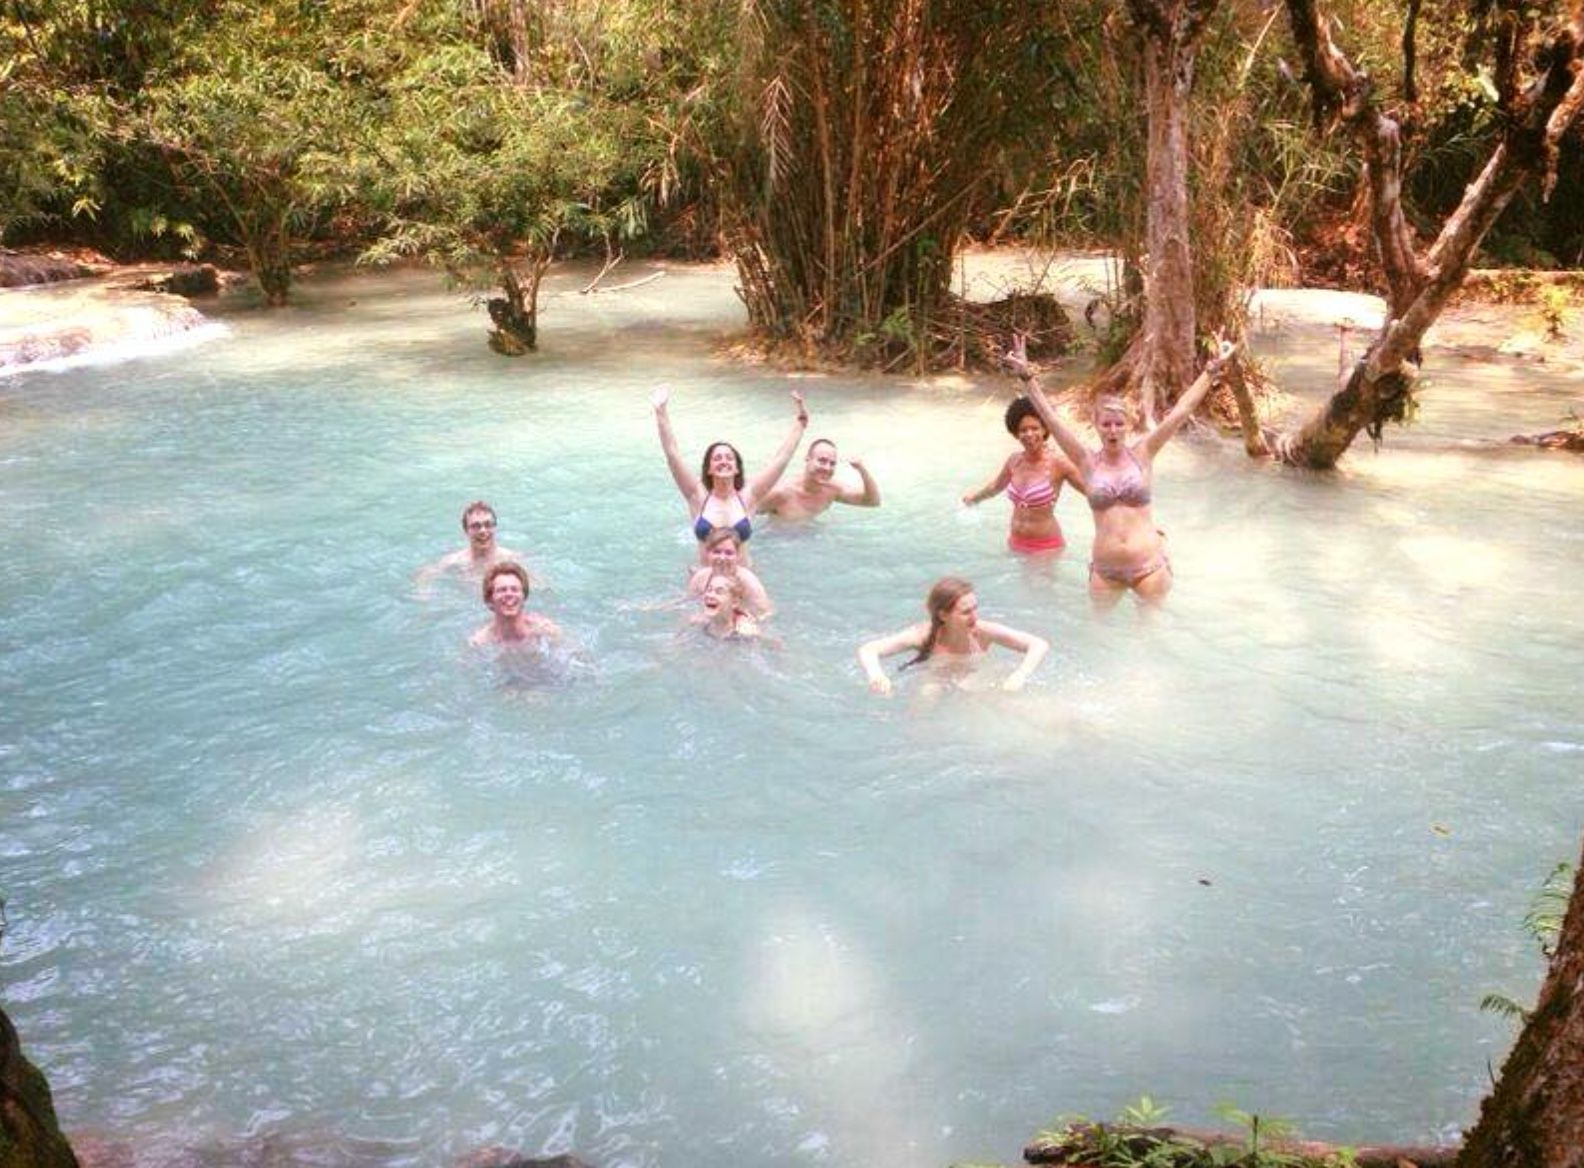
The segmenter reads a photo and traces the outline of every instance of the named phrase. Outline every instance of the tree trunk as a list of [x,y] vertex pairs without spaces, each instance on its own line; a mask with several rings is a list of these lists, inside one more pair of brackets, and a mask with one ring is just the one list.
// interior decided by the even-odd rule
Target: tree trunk
[[1581,1168],[1584,1164],[1584,860],[1575,869],[1574,886],[1557,944],[1537,1002],[1507,1059],[1496,1087],[1483,1103],[1478,1124],[1468,1133],[1456,1168]]
[[510,261],[502,261],[499,270],[500,284],[506,295],[488,300],[486,306],[495,328],[491,331],[488,341],[490,348],[503,355],[520,356],[536,348],[537,326],[536,321],[537,279],[523,280]]
[[1280,436],[1273,448],[1279,459],[1314,469],[1332,469],[1362,429],[1379,440],[1385,422],[1402,420],[1409,414],[1423,336],[1463,281],[1477,247],[1521,184],[1533,175],[1544,175],[1547,195],[1554,180],[1557,146],[1584,106],[1584,3],[1576,4],[1572,18],[1555,29],[1536,53],[1540,73],[1522,90],[1504,85],[1503,138],[1426,255],[1419,256],[1403,216],[1400,197],[1400,145],[1398,125],[1376,108],[1368,76],[1357,70],[1332,41],[1329,27],[1313,0],[1286,0],[1293,33],[1313,94],[1317,119],[1337,118],[1352,131],[1366,156],[1371,204],[1371,229],[1388,285],[1388,319],[1345,386],[1296,430]]
[[48,1085],[43,1075],[23,1056],[15,1027],[4,1011],[0,1008],[0,1164],[8,1168],[78,1168],[77,1158],[59,1129]]
[[1137,391],[1144,416],[1152,424],[1195,376],[1195,303],[1190,236],[1188,108],[1199,42],[1218,0],[1127,0],[1128,14],[1140,37],[1144,62],[1147,118],[1146,209],[1143,310],[1140,333],[1123,357],[1099,379],[1105,392]]

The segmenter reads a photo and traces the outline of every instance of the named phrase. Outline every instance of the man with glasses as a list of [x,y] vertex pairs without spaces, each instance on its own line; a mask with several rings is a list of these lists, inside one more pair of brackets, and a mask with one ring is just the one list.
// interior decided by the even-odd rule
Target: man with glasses
[[[520,554],[497,544],[496,535],[498,520],[494,508],[482,499],[469,504],[463,511],[461,523],[468,542],[466,546],[421,569],[417,575],[417,582],[422,590],[442,575],[458,574],[469,580],[482,579],[486,572],[498,563],[522,560]],[[533,579],[534,587],[542,587],[542,581]]]

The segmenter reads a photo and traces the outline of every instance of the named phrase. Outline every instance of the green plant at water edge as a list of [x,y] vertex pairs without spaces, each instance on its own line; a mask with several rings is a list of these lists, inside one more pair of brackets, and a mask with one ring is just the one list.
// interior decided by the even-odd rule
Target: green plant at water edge
[[1568,288],[1558,285],[1549,285],[1542,290],[1541,296],[1540,315],[1545,328],[1547,339],[1555,341],[1563,338],[1566,326],[1571,313],[1571,296]]
[[[1571,863],[1559,862],[1549,873],[1536,893],[1522,921],[1523,927],[1536,942],[1544,958],[1548,961],[1553,957],[1571,892],[1574,872]],[[1511,998],[1499,993],[1489,993],[1482,998],[1479,1006],[1482,1011],[1493,1013],[1521,1025],[1528,1021],[1529,1011]],[[1574,426],[1581,422],[1576,413],[1570,413]]]
[[1272,1148],[1269,1142],[1291,1138],[1291,1125],[1284,1121],[1251,1113],[1224,1103],[1215,1109],[1222,1119],[1247,1133],[1243,1139],[1211,1144],[1191,1136],[1161,1129],[1169,1111],[1145,1095],[1122,1110],[1113,1124],[1095,1123],[1081,1116],[1063,1116],[1035,1134],[1034,1145],[1062,1162],[1100,1168],[1353,1168],[1357,1159],[1352,1149],[1342,1148],[1321,1159]]

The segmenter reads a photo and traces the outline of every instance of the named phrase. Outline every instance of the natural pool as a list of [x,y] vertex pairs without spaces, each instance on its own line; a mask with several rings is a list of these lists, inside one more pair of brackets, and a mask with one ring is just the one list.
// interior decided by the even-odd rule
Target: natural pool
[[[1006,556],[1004,501],[963,514],[955,503],[1006,455],[1003,381],[789,378],[712,355],[741,316],[725,271],[683,269],[619,296],[578,297],[568,276],[546,309],[542,355],[506,362],[482,346],[482,320],[419,274],[312,282],[297,309],[233,317],[230,336],[171,356],[0,381],[0,890],[9,900],[0,995],[53,1086],[66,1129],[132,1139],[150,1164],[186,1145],[275,1138],[290,1163],[435,1165],[490,1142],[644,1168],[1015,1161],[1022,1140],[1062,1110],[1106,1115],[1146,1090],[1190,1123],[1220,1100],[1291,1119],[1316,1138],[1435,1141],[1466,1124],[1512,1032],[1476,1007],[1489,990],[1529,1000],[1541,967],[1518,922],[1548,868],[1578,853],[1580,794],[1584,462],[1471,442],[1554,425],[1580,383],[1531,363],[1439,361],[1417,427],[1319,477],[1249,463],[1233,444],[1182,438],[1160,460],[1156,515],[1169,530],[1179,582],[1163,614],[1091,617],[1082,588],[1088,512],[1071,498],[1059,510],[1078,550],[1048,573]],[[789,422],[788,387],[803,388],[820,434],[869,459],[886,504],[755,536],[759,570],[779,602],[780,652],[679,640],[672,596],[692,542],[657,445],[647,394],[665,380],[685,452],[727,436],[759,467]],[[932,703],[869,696],[851,654],[859,640],[914,620],[929,581],[950,570],[974,579],[986,614],[1047,635],[1056,648],[1024,693],[966,692]],[[461,649],[486,614],[469,588],[415,597],[413,569],[460,542],[456,513],[482,495],[550,588],[534,600],[589,648],[593,674],[553,690],[518,686]],[[1323,329],[1270,332],[1263,348],[1291,382],[1320,386],[1336,360]]]

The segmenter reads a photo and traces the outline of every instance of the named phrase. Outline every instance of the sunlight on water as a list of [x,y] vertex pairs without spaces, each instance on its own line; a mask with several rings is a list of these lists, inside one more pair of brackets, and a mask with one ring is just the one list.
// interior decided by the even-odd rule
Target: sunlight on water
[[[1467,1122],[1511,1031],[1476,1008],[1485,992],[1531,997],[1540,965],[1518,922],[1544,873],[1576,851],[1584,713],[1578,702],[1584,464],[1501,444],[1557,422],[1579,383],[1520,359],[1435,358],[1417,424],[1321,476],[1250,463],[1233,443],[1185,436],[1160,457],[1156,503],[1179,582],[1164,612],[1091,615],[1083,588],[1090,515],[1070,496],[1057,509],[1074,549],[1058,563],[1024,564],[1005,553],[1006,501],[959,507],[1009,453],[1001,378],[780,374],[719,356],[741,313],[724,270],[680,268],[620,296],[580,296],[572,274],[551,283],[538,356],[506,362],[483,347],[483,318],[419,273],[310,282],[296,308],[223,318],[224,335],[180,353],[0,381],[0,519],[9,567],[0,594],[0,875],[11,923],[0,958],[5,1000],[71,1131],[128,1140],[152,1163],[193,1146],[307,1165],[437,1165],[490,1143],[638,1168],[1004,1161],[1059,1112],[1106,1114],[1145,1091],[1197,1123],[1223,1098],[1344,1141],[1444,1139]],[[684,632],[676,599],[694,544],[659,451],[647,396],[665,381],[686,458],[727,437],[759,468],[791,423],[790,388],[807,393],[816,435],[868,460],[886,497],[879,512],[843,509],[805,530],[756,524],[755,564],[777,601],[777,646],[721,645]],[[997,691],[1013,661],[995,657],[960,690],[936,694],[909,672],[890,702],[869,695],[852,652],[860,641],[918,619],[928,584],[949,571],[975,580],[985,614],[1050,638],[1053,655],[1020,694]],[[464,648],[485,615],[472,584],[417,586],[414,570],[460,544],[459,511],[484,496],[543,584],[530,601],[569,631],[582,656],[517,669]],[[1259,349],[1283,382],[1311,399],[1335,382],[1336,329],[1286,320],[1273,299]]]

